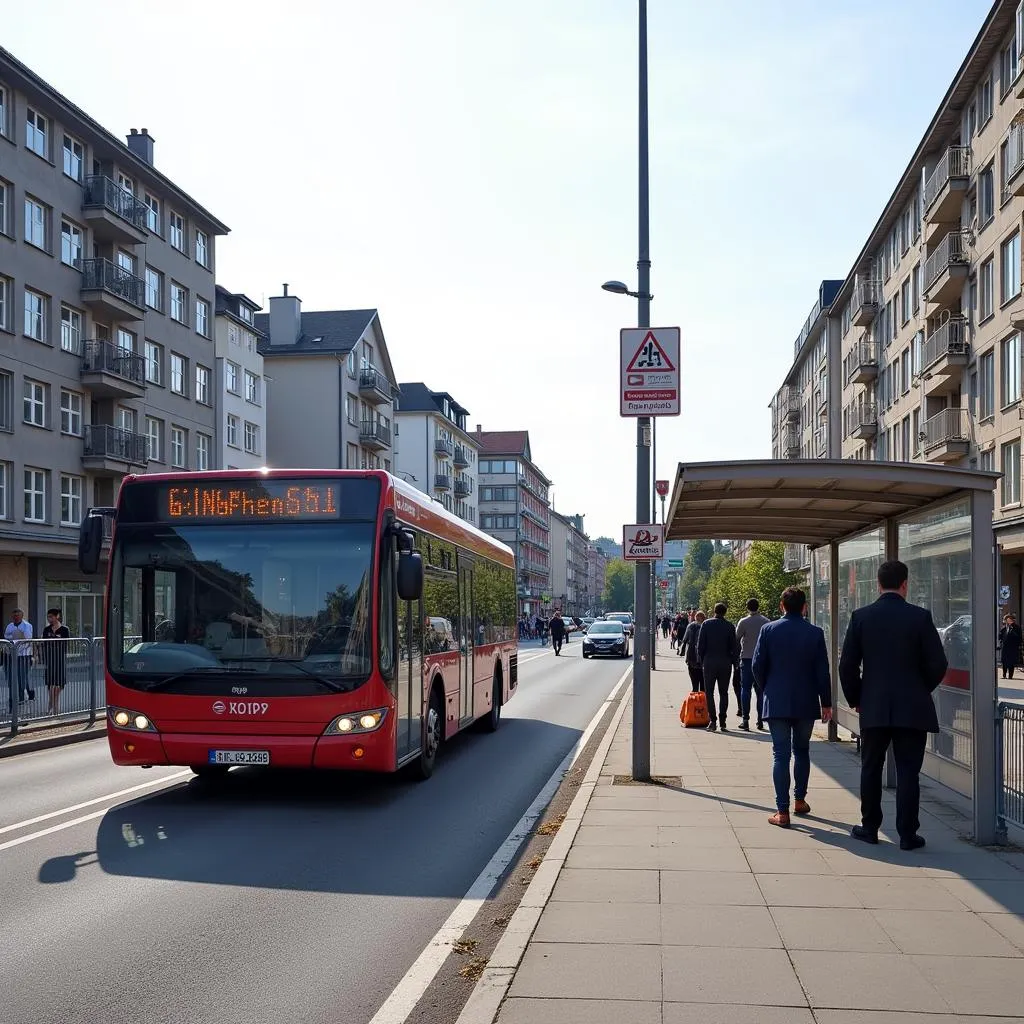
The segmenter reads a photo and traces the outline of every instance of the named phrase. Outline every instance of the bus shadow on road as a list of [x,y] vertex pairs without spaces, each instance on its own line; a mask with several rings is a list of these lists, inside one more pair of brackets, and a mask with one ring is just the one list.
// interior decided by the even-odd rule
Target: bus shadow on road
[[462,734],[448,744],[431,780],[417,783],[402,776],[361,776],[345,773],[245,769],[232,771],[220,787],[211,788],[193,780],[111,808],[100,820],[95,850],[55,856],[40,866],[39,882],[65,885],[96,866],[106,874],[214,885],[336,893],[461,898],[580,736],[580,731],[537,720],[509,718],[493,736]]

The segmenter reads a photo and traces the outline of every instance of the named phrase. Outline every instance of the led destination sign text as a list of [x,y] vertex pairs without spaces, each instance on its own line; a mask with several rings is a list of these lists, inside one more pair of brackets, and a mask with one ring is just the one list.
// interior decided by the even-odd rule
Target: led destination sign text
[[172,521],[183,520],[255,521],[266,519],[296,520],[338,518],[340,505],[338,484],[318,482],[296,483],[292,481],[264,482],[247,485],[199,485],[171,486],[166,489],[162,517]]

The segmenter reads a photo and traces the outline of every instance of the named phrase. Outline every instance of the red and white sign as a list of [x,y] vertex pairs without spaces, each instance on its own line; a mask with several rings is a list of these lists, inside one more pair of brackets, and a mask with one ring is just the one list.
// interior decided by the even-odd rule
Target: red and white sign
[[669,480],[658,480],[656,483],[656,491],[659,497],[664,498],[668,495],[669,489]]
[[659,560],[664,557],[664,526],[660,524],[632,524],[624,526],[623,545],[623,558],[628,561],[648,561]]
[[666,578],[658,581],[659,588],[663,590],[667,590],[669,586],[669,582]]
[[680,328],[630,328],[620,330],[620,415],[624,417],[675,416],[680,414]]

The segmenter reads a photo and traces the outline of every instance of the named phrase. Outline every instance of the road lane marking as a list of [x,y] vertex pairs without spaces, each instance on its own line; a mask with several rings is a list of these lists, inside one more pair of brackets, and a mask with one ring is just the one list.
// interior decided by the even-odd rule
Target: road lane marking
[[[99,797],[12,824],[0,828],[0,835],[19,830],[62,815],[71,813],[99,803],[107,802],[176,779],[192,774],[190,770],[184,770],[167,776],[158,777],[146,782]],[[89,820],[87,816],[68,823],[74,824],[84,820]],[[48,834],[54,829],[49,829],[35,834],[40,835]],[[0,850],[7,848],[6,844],[0,846]]]
[[510,833],[477,877],[465,895],[370,1021],[369,1024],[404,1024],[445,962],[455,942],[461,939],[523,843],[530,835],[534,825],[557,791],[565,774],[575,763],[609,706],[618,696],[632,670],[631,664],[624,672],[609,695],[603,702],[573,747],[554,771]]

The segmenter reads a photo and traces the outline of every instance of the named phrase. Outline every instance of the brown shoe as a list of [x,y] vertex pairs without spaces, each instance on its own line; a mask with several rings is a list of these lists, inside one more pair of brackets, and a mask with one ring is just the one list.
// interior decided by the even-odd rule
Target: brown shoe
[[804,800],[800,799],[796,799],[794,805],[794,813],[797,815],[805,816],[810,814],[811,810],[810,805]]
[[790,828],[790,816],[788,812],[780,811],[777,812],[768,819],[770,824],[782,828]]

